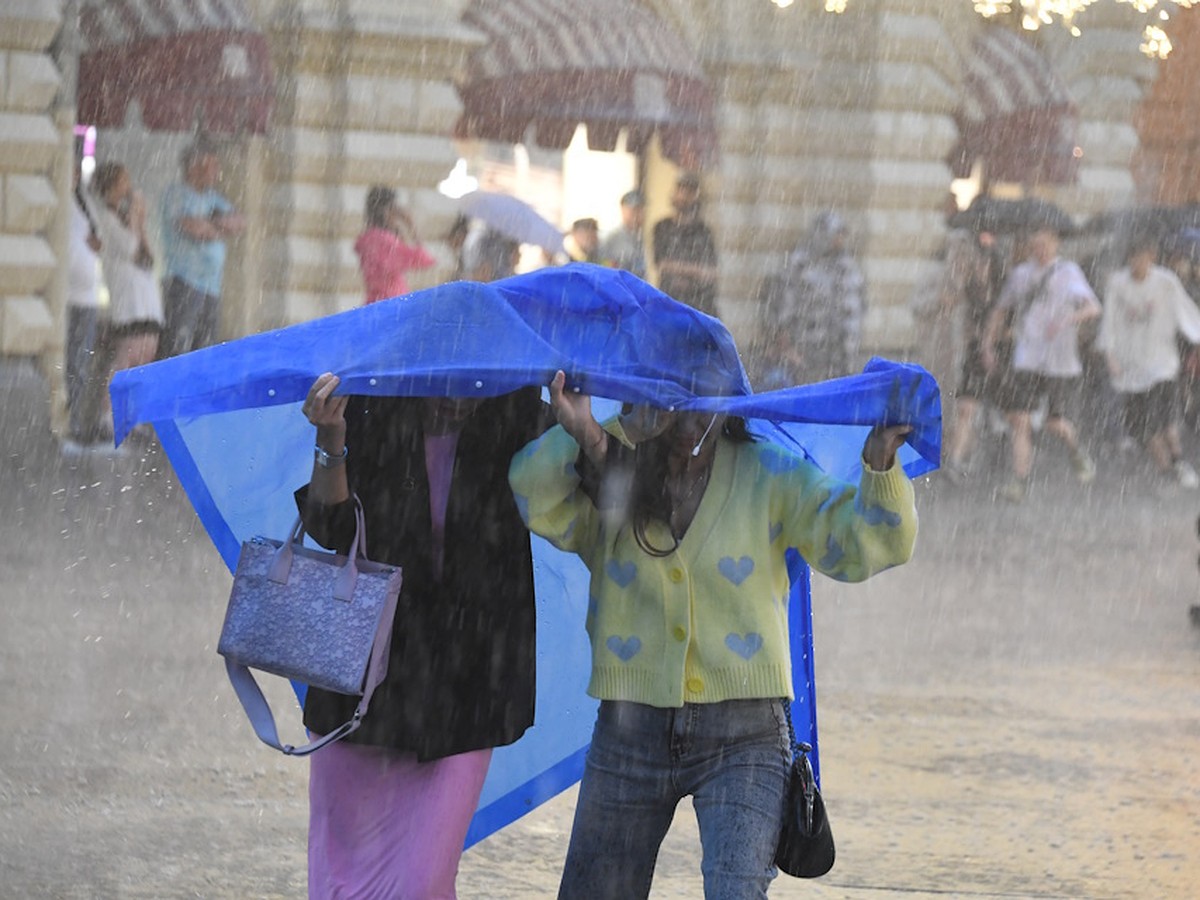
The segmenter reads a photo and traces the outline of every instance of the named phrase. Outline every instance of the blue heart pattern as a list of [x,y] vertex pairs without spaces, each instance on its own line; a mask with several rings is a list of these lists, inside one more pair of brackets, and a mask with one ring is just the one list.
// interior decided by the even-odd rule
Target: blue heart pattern
[[613,635],[608,638],[606,642],[606,647],[614,654],[623,661],[627,662],[635,656],[641,649],[641,641],[636,635],[631,636],[627,639],[623,639],[617,635]]
[[763,639],[761,635],[751,631],[744,636],[736,633],[730,633],[725,638],[725,644],[732,651],[747,661],[763,647]]
[[754,560],[748,556],[743,556],[736,561],[729,557],[723,557],[718,564],[718,570],[726,579],[737,587],[754,571]]
[[771,525],[769,532],[769,540],[772,544],[782,534],[783,528],[783,522],[778,522]]
[[827,572],[833,569],[841,562],[845,555],[844,550],[831,534],[827,537],[826,552],[820,561],[819,566],[823,571]]
[[633,581],[637,574],[637,567],[635,563],[631,561],[622,563],[616,560],[609,560],[605,568],[607,575],[622,588],[628,587]]
[[877,504],[869,507],[864,507],[860,493],[855,500],[854,506],[855,512],[865,520],[868,525],[873,526],[884,524],[894,528],[899,526],[902,520],[900,514],[885,509]]

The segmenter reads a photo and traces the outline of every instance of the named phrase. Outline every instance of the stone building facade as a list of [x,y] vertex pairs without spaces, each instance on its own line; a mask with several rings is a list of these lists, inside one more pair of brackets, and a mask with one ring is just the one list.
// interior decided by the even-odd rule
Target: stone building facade
[[[914,342],[908,295],[942,241],[944,201],[952,178],[947,156],[957,140],[956,113],[963,104],[962,56],[985,23],[964,0],[859,0],[835,16],[813,1],[781,9],[766,0],[734,4],[718,0],[625,0],[645,4],[690,43],[713,89],[720,154],[705,173],[706,211],[721,248],[720,310],[739,342],[755,333],[754,288],[822,208],[838,208],[850,222],[869,283],[865,349],[902,356]],[[300,321],[355,305],[362,291],[352,245],[368,184],[394,184],[428,237],[442,233],[454,214],[453,204],[435,189],[458,159],[452,136],[461,107],[454,83],[483,36],[460,21],[469,0],[243,0],[269,42],[275,85],[275,110],[268,132],[224,141],[225,189],[248,216],[247,233],[233,245],[227,277],[225,333],[233,336]],[[0,354],[37,357],[51,376],[60,368],[63,301],[62,267],[74,121],[71,46],[61,38],[75,4],[64,0],[8,0],[0,15]],[[1081,38],[1052,26],[1035,38],[1071,92],[1078,112],[1079,168],[1074,184],[1030,186],[1080,217],[1135,200],[1136,109],[1155,76],[1155,65],[1138,52],[1140,21],[1125,5],[1096,4],[1087,13]],[[641,167],[652,210],[665,208],[675,169],[657,156]],[[413,281],[417,288],[447,276],[451,258],[443,248],[443,265]],[[132,147],[137,131],[112,136],[116,146]]]

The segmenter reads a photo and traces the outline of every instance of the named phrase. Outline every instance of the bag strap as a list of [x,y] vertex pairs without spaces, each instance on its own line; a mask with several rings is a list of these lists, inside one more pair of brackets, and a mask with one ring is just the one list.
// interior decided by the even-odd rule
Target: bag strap
[[788,728],[789,740],[794,754],[802,753],[806,754],[812,751],[812,746],[806,742],[801,742],[797,741],[791,713],[791,702],[784,696],[782,703]]
[[807,742],[799,742],[796,738],[791,713],[791,704],[785,696],[783,702],[788,729],[793,751],[793,769],[799,764],[802,775],[800,787],[804,803],[803,812],[806,831],[811,831],[813,823],[815,801],[817,793],[815,778],[808,755],[812,748]]
[[[371,697],[383,678],[379,675],[391,637],[389,629],[379,628],[376,633],[365,677],[364,693],[351,718],[330,732],[300,747],[281,743],[270,706],[250,669],[225,657],[227,674],[238,698],[259,739],[272,747],[290,756],[305,756],[357,730],[368,711]],[[335,586],[335,598],[350,601],[357,578],[356,550],[361,552],[365,544],[365,523],[361,503],[355,494],[356,514],[356,535],[350,553]],[[289,540],[283,543],[273,560],[270,578],[282,573],[285,584],[292,559],[292,544],[302,541],[304,533],[302,519],[298,516]],[[348,583],[349,592],[345,597],[341,594]]]
[[1020,302],[1016,305],[1017,317],[1021,319],[1044,294],[1051,278],[1058,268],[1061,258],[1055,258],[1032,287],[1021,296]]
[[366,713],[372,686],[357,707],[352,718],[325,735],[300,747],[282,743],[279,738],[272,711],[250,669],[225,657],[225,662],[227,673],[241,704],[257,735],[261,741],[287,755],[296,756],[305,756],[357,730]]

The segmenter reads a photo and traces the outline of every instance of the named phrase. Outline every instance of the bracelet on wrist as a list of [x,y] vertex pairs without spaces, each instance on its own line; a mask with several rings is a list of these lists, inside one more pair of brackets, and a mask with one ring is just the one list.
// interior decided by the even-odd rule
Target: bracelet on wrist
[[324,468],[333,468],[343,465],[347,457],[348,447],[344,445],[341,454],[331,454],[326,451],[319,444],[314,446],[314,460],[316,464]]

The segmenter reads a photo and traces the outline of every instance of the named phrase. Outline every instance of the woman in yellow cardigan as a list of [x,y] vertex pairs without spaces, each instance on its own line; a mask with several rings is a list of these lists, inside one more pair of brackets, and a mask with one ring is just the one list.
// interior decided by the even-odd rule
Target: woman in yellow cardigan
[[706,898],[763,898],[776,872],[772,860],[782,820],[791,751],[783,708],[791,692],[785,551],[795,546],[812,567],[838,580],[857,581],[910,559],[917,528],[912,486],[894,456],[910,426],[873,429],[864,445],[862,477],[856,486],[826,475],[808,461],[749,435],[742,420],[732,417],[637,408],[602,425],[592,417],[590,397],[564,390],[565,376],[560,370],[549,388],[559,425],[517,453],[509,472],[520,512],[531,530],[581,557],[591,572],[587,626],[593,647],[589,693],[601,702],[581,787],[559,898],[646,898],[660,845],[681,796],[692,795],[700,828]]

